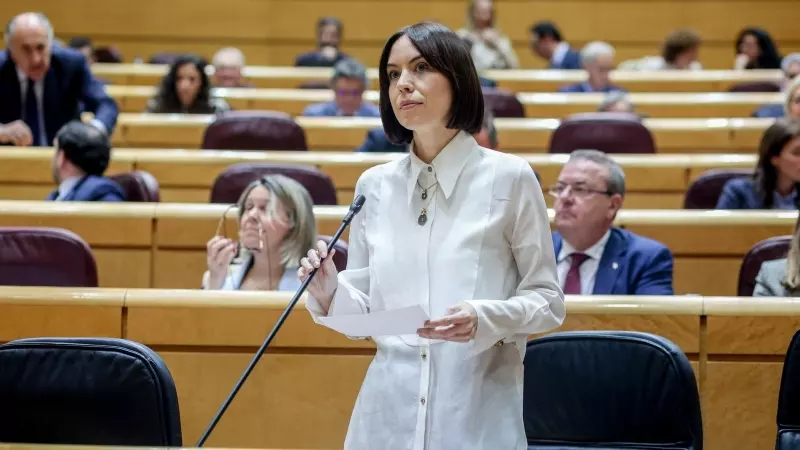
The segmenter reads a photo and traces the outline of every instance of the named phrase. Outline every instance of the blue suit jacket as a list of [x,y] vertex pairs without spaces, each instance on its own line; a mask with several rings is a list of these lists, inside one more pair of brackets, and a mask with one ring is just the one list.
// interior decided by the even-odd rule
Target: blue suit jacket
[[[109,135],[113,133],[118,118],[118,105],[105,91],[104,87],[91,73],[85,57],[76,50],[53,46],[51,66],[44,78],[43,114],[48,145],[52,145],[55,135],[63,125],[72,120],[80,118],[80,113],[86,111],[94,113],[95,118],[104,124]],[[3,50],[0,54],[0,123],[4,124],[23,119],[21,89],[15,63],[9,57],[8,50]]]
[[780,104],[770,104],[768,105],[764,105],[760,107],[753,113],[753,117],[762,118],[777,118],[784,117],[785,111],[784,106]]
[[[716,209],[753,209],[757,210],[762,209],[766,209],[764,203],[756,191],[756,187],[752,178],[746,177],[736,178],[727,181],[717,202]],[[800,202],[800,196],[798,196],[798,202]]]
[[[312,104],[305,108],[302,114],[303,116],[312,117],[333,117],[338,116],[338,107],[334,101]],[[380,110],[376,105],[363,101],[358,111],[353,115],[356,117],[380,117]]]
[[558,89],[558,92],[565,93],[586,93],[597,92],[608,93],[618,91],[622,92],[626,92],[626,90],[618,86],[610,84],[606,86],[603,90],[599,91],[592,91],[588,83],[584,82],[575,84],[564,86]]
[[382,127],[377,127],[369,131],[365,140],[356,150],[358,152],[407,152],[408,150],[407,146],[403,145],[403,146],[393,144],[388,140]]
[[[669,249],[659,242],[639,236],[629,231],[613,227],[598,266],[593,295],[673,295],[673,258]],[[553,232],[553,239],[556,258],[562,247],[563,240],[559,232]]]
[[578,70],[582,69],[582,63],[580,53],[570,48],[565,55],[560,64],[556,65],[551,63],[549,66],[550,69],[568,70]]
[[[120,202],[125,201],[125,194],[121,187],[113,181],[103,176],[88,175],[78,182],[72,190],[62,201],[89,201]],[[48,202],[54,200],[58,194],[58,190],[54,190],[47,198]]]
[[341,60],[349,58],[349,56],[341,52],[339,52],[334,60],[330,60],[323,57],[319,51],[314,51],[312,52],[305,53],[296,57],[295,64],[296,67],[332,67]]

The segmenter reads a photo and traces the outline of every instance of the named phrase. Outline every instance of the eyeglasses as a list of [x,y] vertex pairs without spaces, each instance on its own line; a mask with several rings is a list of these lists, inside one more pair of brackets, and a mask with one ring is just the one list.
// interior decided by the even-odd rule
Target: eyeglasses
[[[548,192],[552,197],[559,197],[566,192],[568,192],[577,198],[584,198],[592,194],[600,194],[609,196],[613,195],[613,192],[606,190],[591,189],[585,186],[577,186],[565,184],[557,184],[549,187]],[[568,187],[570,191],[566,191]]]
[[227,229],[227,216],[231,209],[237,207],[237,204],[230,204],[224,211],[217,225],[215,236],[220,236],[224,238],[228,238],[229,236]]

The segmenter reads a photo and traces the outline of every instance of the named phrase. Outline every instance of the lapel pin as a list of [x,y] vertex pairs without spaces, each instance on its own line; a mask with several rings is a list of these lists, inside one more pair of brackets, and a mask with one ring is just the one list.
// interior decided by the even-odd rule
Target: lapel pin
[[615,270],[619,267],[618,263],[617,262],[613,262],[615,263],[612,263],[612,269]]

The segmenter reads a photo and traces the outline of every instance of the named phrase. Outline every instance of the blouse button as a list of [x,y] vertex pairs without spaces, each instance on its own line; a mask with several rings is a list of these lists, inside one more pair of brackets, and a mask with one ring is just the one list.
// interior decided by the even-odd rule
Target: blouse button
[[433,172],[433,168],[430,166],[429,165],[427,169],[428,171],[429,172]]
[[424,405],[425,405],[426,400],[425,399],[423,396],[421,399],[421,404]]
[[424,361],[425,359],[426,361],[427,355],[426,353],[422,353],[421,357]]

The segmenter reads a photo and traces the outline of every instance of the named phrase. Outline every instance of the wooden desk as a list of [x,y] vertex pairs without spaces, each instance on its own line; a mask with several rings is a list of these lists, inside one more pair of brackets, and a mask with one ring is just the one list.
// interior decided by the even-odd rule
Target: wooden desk
[[[288,302],[289,293],[0,287],[0,341],[47,335],[120,337],[140,342],[156,350],[165,361],[177,384],[185,446],[195,442]],[[687,354],[695,371],[703,411],[705,448],[715,450],[768,448],[775,439],[775,414],[784,353],[795,330],[800,327],[800,304],[785,299],[718,297],[640,297],[568,296],[566,321],[557,331],[580,330],[624,330],[654,333],[670,339]],[[250,448],[337,448],[343,441],[352,407],[375,348],[369,341],[350,340],[312,322],[301,301],[209,440],[208,446]],[[307,423],[315,423],[315,433],[308,433]]]
[[[783,104],[784,94],[772,93],[632,93],[629,98],[641,113],[653,118],[668,118],[751,117],[754,111],[764,104]],[[214,95],[223,99],[235,110],[275,110],[298,116],[311,104],[331,101],[335,98],[332,90],[285,89],[215,89]],[[520,92],[517,97],[524,107],[526,118],[559,118],[578,113],[596,111],[605,94],[579,94]],[[149,86],[109,86],[105,89],[118,102],[121,112],[136,113],[144,112],[148,101],[156,94],[157,88]],[[379,100],[379,92],[372,90],[364,93],[364,100],[376,104]]]
[[[0,226],[49,226],[66,228],[80,235],[91,245],[97,259],[101,287],[146,287],[184,289],[198,288],[205,268],[205,244],[215,232],[218,221],[227,205],[189,204],[110,204],[0,201]],[[664,243],[671,249],[675,258],[674,281],[675,292],[679,294],[735,295],[741,259],[752,245],[768,237],[791,234],[798,212],[747,211],[621,210],[617,218],[617,225]],[[315,207],[319,234],[332,235],[338,227],[348,207]],[[236,230],[235,209],[228,213],[228,230]],[[348,240],[347,230],[342,238]]]
[[[737,83],[765,81],[778,83],[782,76],[779,70],[752,71],[707,70],[691,72],[644,72],[614,71],[611,75],[612,82],[631,92],[724,92]],[[498,86],[516,92],[554,92],[561,86],[583,82],[587,77],[585,71],[527,70],[491,70],[482,75],[497,82]],[[244,68],[243,75],[254,88],[294,89],[305,83],[327,82],[332,77],[332,68],[305,68],[274,66],[249,66]],[[167,66],[142,64],[94,64],[92,68],[93,73],[113,85],[130,86],[156,86],[167,72]],[[370,89],[378,89],[378,73],[376,68],[372,68],[367,71]],[[209,67],[208,74],[213,75],[214,69]]]
[[[772,123],[773,119],[734,119],[712,118],[708,119],[647,119],[643,122],[653,133],[658,153],[755,153],[763,131]],[[111,141],[117,147],[165,148],[198,148],[201,144],[205,128],[212,122],[214,115],[167,115],[122,113]],[[352,151],[362,143],[370,129],[381,126],[380,118],[325,118],[297,117],[297,121],[305,130],[308,147],[316,151]],[[551,133],[559,126],[559,119],[495,119],[500,145],[504,151],[518,153],[540,153],[548,151]]]
[[[239,163],[276,163],[309,165],[318,167],[330,177],[337,189],[340,204],[348,205],[352,202],[356,181],[367,168],[405,156],[401,154],[314,152],[245,152],[202,150],[138,149],[114,149],[112,163],[107,174],[143,170],[154,175],[159,182],[162,201],[180,203],[208,203],[213,180],[227,167]],[[626,177],[625,208],[630,209],[682,209],[684,194],[692,180],[708,169],[717,168],[754,168],[757,160],[756,155],[682,154],[656,154],[652,155],[619,155],[615,158],[623,167]],[[42,200],[54,187],[50,172],[52,149],[0,147],[0,199],[15,200]],[[566,159],[563,155],[538,154],[521,154],[539,174],[544,190],[555,182]],[[553,198],[546,196],[549,205]]]

